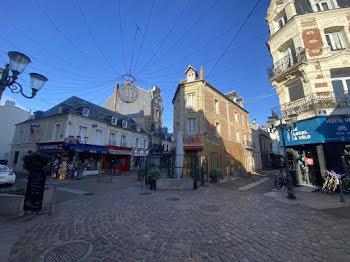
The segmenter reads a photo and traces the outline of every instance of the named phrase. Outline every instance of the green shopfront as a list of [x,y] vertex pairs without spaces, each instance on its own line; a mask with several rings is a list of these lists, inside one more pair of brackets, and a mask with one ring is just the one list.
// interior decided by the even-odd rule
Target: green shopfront
[[333,170],[338,173],[349,173],[350,167],[350,116],[348,117],[318,117],[298,122],[293,130],[284,133],[286,142],[287,150],[292,160],[289,165],[291,171],[295,171],[295,182],[299,184],[309,184],[320,185],[326,169]]

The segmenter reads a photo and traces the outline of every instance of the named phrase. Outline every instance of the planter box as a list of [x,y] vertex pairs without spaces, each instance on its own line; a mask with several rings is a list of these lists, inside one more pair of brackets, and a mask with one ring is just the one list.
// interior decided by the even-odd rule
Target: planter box
[[162,179],[157,179],[157,190],[193,190],[194,182],[194,180],[190,178],[186,179],[174,179],[172,178],[168,179],[164,179],[160,178]]
[[[23,195],[7,194],[0,194],[0,216],[19,216],[23,214],[24,213],[23,208],[24,200],[25,196]],[[53,188],[47,188],[49,189],[45,189],[43,198],[42,209],[40,212],[49,212],[50,207],[53,195]]]

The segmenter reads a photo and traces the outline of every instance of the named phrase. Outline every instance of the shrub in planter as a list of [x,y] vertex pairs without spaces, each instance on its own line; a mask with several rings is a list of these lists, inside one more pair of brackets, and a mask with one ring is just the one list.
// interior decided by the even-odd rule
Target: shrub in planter
[[160,179],[161,175],[159,171],[157,170],[152,170],[149,174],[151,178],[151,189],[157,190],[156,189],[156,180],[159,179]]
[[209,172],[209,176],[211,177],[213,183],[217,183],[218,179],[221,177],[223,177],[221,171],[219,169],[215,168],[213,169]]
[[30,172],[36,170],[36,171],[41,170],[43,170],[46,165],[51,161],[53,160],[51,157],[46,155],[35,152],[27,155],[26,155],[22,158],[23,164],[23,168],[28,171]]

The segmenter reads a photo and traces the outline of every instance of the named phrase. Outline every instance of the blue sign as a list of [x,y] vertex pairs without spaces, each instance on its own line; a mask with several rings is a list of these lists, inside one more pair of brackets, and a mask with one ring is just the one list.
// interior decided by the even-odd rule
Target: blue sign
[[[285,136],[286,146],[291,146],[307,144],[313,144],[329,142],[350,142],[350,117],[334,117],[330,118],[322,117],[317,118],[301,121],[297,123],[294,129],[289,132],[285,131],[284,134]],[[282,138],[280,143],[282,146]]]
[[92,124],[92,126],[93,128],[97,128],[97,124]]
[[319,116],[326,116],[327,115],[327,111],[325,110],[319,110],[318,113]]
[[69,148],[71,152],[91,153],[99,153],[106,154],[108,153],[108,149],[106,147],[102,146],[89,145],[77,144],[68,144]]

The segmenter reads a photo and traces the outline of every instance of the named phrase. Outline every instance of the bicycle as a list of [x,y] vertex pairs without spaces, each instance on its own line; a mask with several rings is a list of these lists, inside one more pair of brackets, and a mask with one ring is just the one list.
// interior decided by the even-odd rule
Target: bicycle
[[285,171],[281,171],[280,173],[276,173],[275,176],[275,186],[277,190],[281,190],[280,189],[284,187],[282,186],[287,186],[287,180],[286,178],[287,176]]

